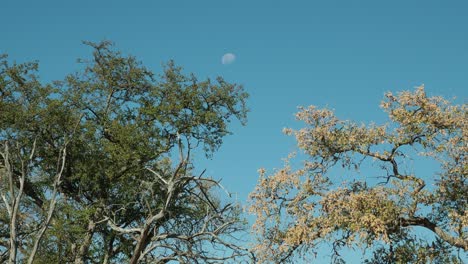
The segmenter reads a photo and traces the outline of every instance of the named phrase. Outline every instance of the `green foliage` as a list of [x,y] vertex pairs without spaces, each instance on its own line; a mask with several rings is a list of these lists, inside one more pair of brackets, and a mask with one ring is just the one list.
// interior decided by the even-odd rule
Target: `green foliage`
[[[106,218],[122,228],[144,226],[145,221],[164,207],[165,217],[152,226],[153,234],[166,233],[189,236],[204,225],[207,214],[222,212],[228,221],[238,222],[238,210],[220,210],[225,206],[212,195],[212,186],[205,186],[194,177],[195,166],[190,158],[190,152],[199,148],[209,157],[221,146],[223,137],[230,134],[228,127],[230,120],[237,119],[245,125],[247,110],[245,103],[248,96],[241,86],[227,82],[221,77],[199,81],[193,74],[187,75],[172,60],[164,66],[162,74],[157,76],[131,56],[125,56],[114,50],[109,42],[94,43],[86,42],[93,50],[92,58],[80,61],[83,66],[81,71],[67,76],[64,80],[45,85],[41,84],[36,75],[38,63],[9,64],[6,56],[0,57],[0,143],[12,145],[11,159],[0,161],[0,165],[12,164],[16,180],[21,170],[21,161],[28,161],[28,155],[35,148],[34,156],[28,162],[28,169],[22,201],[26,221],[39,220],[35,226],[40,225],[50,204],[53,183],[58,174],[62,149],[66,148],[66,160],[58,189],[58,203],[52,221],[40,244],[36,259],[37,263],[63,263],[76,261],[99,262],[104,260],[112,262],[129,261],[135,247],[134,236],[117,232],[107,225]],[[23,233],[20,251],[28,252],[34,238],[34,224],[28,228],[20,224]],[[163,258],[176,252],[165,250],[163,238],[154,250]],[[0,254],[8,254],[8,247],[2,245],[8,240],[8,234],[1,233]],[[162,182],[185,177],[173,190]],[[7,227],[9,218],[1,213],[0,224]],[[222,231],[228,233],[241,227],[237,223],[235,228]],[[10,198],[9,190],[2,190]],[[8,178],[3,174],[2,181]],[[216,207],[207,209],[207,205]]]
[[363,263],[370,264],[378,264],[393,263],[404,264],[409,263],[414,264],[437,263],[449,263],[460,264],[464,262],[457,256],[452,254],[452,249],[450,245],[439,239],[437,239],[429,244],[427,242],[420,239],[413,238],[409,238],[402,242],[398,243],[389,247],[382,247],[375,250],[372,259],[367,260]]

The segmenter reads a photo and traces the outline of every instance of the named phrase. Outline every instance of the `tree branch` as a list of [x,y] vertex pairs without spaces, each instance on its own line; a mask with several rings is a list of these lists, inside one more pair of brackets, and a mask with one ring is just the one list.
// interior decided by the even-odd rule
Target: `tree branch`
[[468,250],[468,241],[461,238],[457,238],[451,235],[443,230],[434,223],[429,220],[430,219],[417,217],[413,217],[411,218],[400,218],[401,225],[404,227],[415,226],[419,226],[424,227],[430,230],[440,237],[440,238],[448,243],[453,246],[464,249],[464,250]]

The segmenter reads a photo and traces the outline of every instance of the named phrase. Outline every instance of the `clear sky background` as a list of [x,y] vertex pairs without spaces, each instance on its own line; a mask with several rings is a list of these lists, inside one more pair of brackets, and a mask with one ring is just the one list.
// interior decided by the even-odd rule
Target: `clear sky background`
[[[225,143],[212,160],[204,160],[202,156],[198,157],[199,165],[216,178],[221,178],[225,187],[244,202],[257,181],[257,168],[264,167],[269,171],[282,166],[281,159],[296,147],[294,140],[282,134],[283,127],[299,127],[293,116],[299,105],[330,106],[341,118],[367,122],[373,120],[377,122],[386,120],[378,105],[385,91],[402,91],[424,84],[428,93],[448,98],[457,97],[456,102],[465,103],[468,93],[468,1],[332,1],[255,1],[251,0],[223,1],[219,0],[205,1],[118,1],[37,1],[5,0],[0,5],[0,53],[8,53],[11,60],[22,62],[39,59],[41,76],[44,81],[59,79],[79,68],[75,59],[89,56],[91,50],[80,42],[84,40],[97,41],[111,39],[123,53],[134,55],[155,72],[161,72],[161,64],[171,59],[199,77],[224,76],[228,81],[243,84],[251,96],[247,104],[251,110],[246,128],[233,122],[232,130],[234,134],[225,139]],[[235,53],[236,59],[232,64],[222,65],[221,60],[224,53]]]

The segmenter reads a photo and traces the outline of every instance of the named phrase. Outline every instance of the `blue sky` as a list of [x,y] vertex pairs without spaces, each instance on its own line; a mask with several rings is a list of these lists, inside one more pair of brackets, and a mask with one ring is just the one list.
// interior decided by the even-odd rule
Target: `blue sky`
[[[62,78],[66,74],[77,70],[76,58],[89,56],[90,49],[81,44],[82,40],[98,41],[106,39],[115,42],[117,48],[142,60],[144,64],[159,73],[162,63],[172,58],[187,71],[202,77],[224,76],[228,81],[242,84],[250,94],[249,105],[251,110],[246,128],[234,123],[232,127],[234,134],[226,139],[225,143],[212,160],[206,161],[199,157],[199,166],[205,167],[212,176],[223,179],[222,183],[243,202],[258,180],[256,170],[262,166],[269,170],[281,167],[281,159],[295,148],[294,140],[283,135],[281,131],[284,127],[299,126],[293,116],[299,105],[328,106],[335,109],[338,116],[347,119],[382,122],[386,118],[378,106],[385,91],[407,90],[424,83],[428,92],[450,98],[457,96],[457,102],[466,102],[468,92],[468,1],[244,1],[178,1],[18,1],[3,1],[0,10],[0,53],[8,53],[11,60],[24,61],[39,60],[42,79],[46,81]],[[221,57],[228,52],[236,55],[235,63],[227,65],[221,64]]]

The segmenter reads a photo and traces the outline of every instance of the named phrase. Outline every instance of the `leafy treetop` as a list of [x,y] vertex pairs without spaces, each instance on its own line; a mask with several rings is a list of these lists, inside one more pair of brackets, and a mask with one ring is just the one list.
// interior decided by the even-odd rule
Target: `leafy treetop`
[[[308,158],[300,169],[294,169],[290,161],[294,154],[288,158],[284,167],[268,176],[265,169],[260,169],[260,179],[256,188],[251,194],[251,203],[250,211],[256,215],[257,219],[253,228],[260,238],[255,249],[262,262],[290,262],[299,257],[310,257],[317,253],[316,249],[322,243],[330,242],[333,246],[334,259],[340,263],[339,252],[343,246],[375,249],[375,263],[406,263],[416,261],[439,260],[443,262],[462,262],[450,253],[456,249],[464,251],[468,250],[468,188],[466,182],[467,168],[468,136],[467,105],[452,105],[441,97],[428,97],[422,85],[413,92],[404,91],[398,94],[387,93],[381,107],[389,116],[391,122],[381,125],[360,125],[353,122],[339,120],[330,109],[319,109],[314,106],[302,108],[296,117],[306,125],[300,130],[285,129],[286,134],[295,136],[299,147]],[[417,156],[424,157],[440,164],[441,170],[430,175],[416,175],[408,170],[408,161]],[[365,168],[366,177],[349,177],[341,183],[335,167],[340,165],[351,174]],[[418,239],[413,227],[422,227],[436,235],[436,240],[432,243]],[[381,178],[378,182],[371,180]]]

